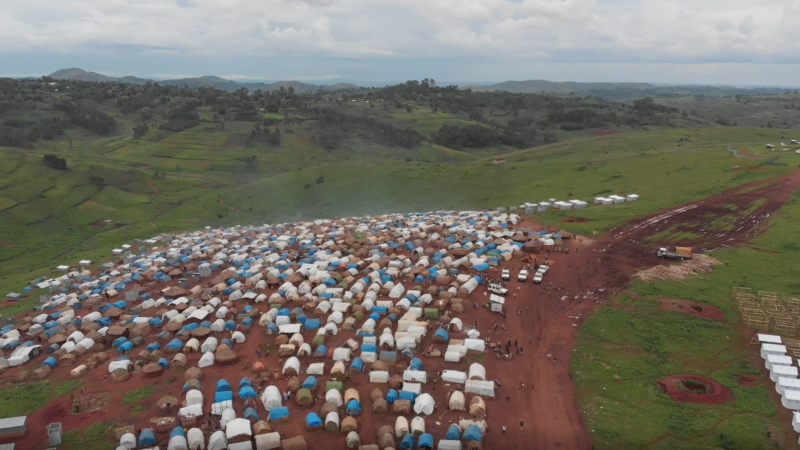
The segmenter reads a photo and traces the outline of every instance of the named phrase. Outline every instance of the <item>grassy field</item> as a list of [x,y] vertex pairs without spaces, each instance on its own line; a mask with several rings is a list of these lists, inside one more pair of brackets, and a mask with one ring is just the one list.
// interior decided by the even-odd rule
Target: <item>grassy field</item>
[[54,398],[60,397],[74,390],[80,385],[80,381],[76,380],[65,381],[67,382],[56,383],[49,381],[37,381],[16,385],[3,387],[2,391],[0,405],[0,417],[11,417],[30,414],[44,406]]
[[[782,425],[777,422],[777,408],[769,396],[774,384],[750,363],[757,350],[741,333],[742,322],[731,295],[733,285],[792,294],[800,294],[800,268],[795,262],[800,251],[796,238],[796,224],[800,217],[800,195],[795,195],[771,220],[769,230],[746,246],[715,251],[713,256],[728,262],[729,266],[718,266],[710,275],[679,281],[650,283],[634,282],[630,290],[638,295],[689,299],[718,307],[726,314],[724,322],[702,319],[676,312],[658,310],[658,301],[622,296],[590,317],[578,333],[576,355],[572,365],[581,407],[596,448],[631,448],[698,449],[702,448],[747,449],[774,448],[774,441],[767,438],[767,431],[774,431],[775,440],[782,438]],[[734,402],[728,406],[690,405],[673,402],[656,387],[655,379],[675,373],[695,373],[714,379],[733,390]],[[758,387],[739,387],[735,374],[756,374],[759,380]]]
[[[759,166],[762,160],[738,158],[726,151],[727,145],[759,147],[780,137],[781,130],[731,128],[675,129],[583,138],[528,150],[488,149],[468,153],[426,143],[412,150],[360,145],[348,150],[325,151],[310,141],[304,125],[291,124],[282,130],[283,141],[279,147],[228,146],[230,134],[251,129],[251,122],[226,122],[226,131],[205,132],[203,124],[178,134],[155,129],[139,140],[126,135],[98,138],[76,133],[71,135],[75,144],[71,153],[63,142],[43,142],[34,150],[0,148],[0,239],[0,272],[0,293],[19,291],[34,278],[53,273],[53,267],[86,259],[101,262],[110,259],[110,249],[136,238],[145,238],[164,232],[193,229],[208,225],[275,222],[322,217],[445,209],[490,208],[552,198],[588,200],[598,195],[638,193],[640,202],[561,213],[551,211],[535,218],[546,223],[557,223],[575,232],[600,231],[630,218],[713,193],[727,187],[788,172],[791,166]],[[57,150],[68,159],[70,169],[64,173],[48,168],[40,161],[44,153]],[[249,173],[236,158],[256,154],[259,170]],[[10,307],[9,314],[29,307],[38,300],[32,298]],[[561,223],[564,217],[574,215],[592,220],[585,223]],[[501,153],[507,162],[505,166],[491,166],[491,159]],[[794,155],[784,154],[781,160],[793,164]]]
[[148,398],[155,395],[155,388],[149,385],[147,385],[132,391],[128,392],[121,401],[121,405],[127,405],[133,403],[135,403]]
[[94,450],[103,450],[109,447],[110,442],[118,442],[113,435],[115,424],[111,422],[97,422],[89,426],[81,429],[69,430],[64,433],[61,446],[62,448]]

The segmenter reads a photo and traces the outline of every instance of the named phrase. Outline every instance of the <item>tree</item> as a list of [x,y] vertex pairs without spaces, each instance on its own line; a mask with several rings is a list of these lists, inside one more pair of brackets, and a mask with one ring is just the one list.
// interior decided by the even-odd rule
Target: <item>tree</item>
[[73,142],[71,138],[68,138],[68,144],[70,152],[73,150]]
[[322,184],[324,181],[325,177],[321,175],[317,177],[316,182],[318,184]]
[[58,170],[63,170],[63,171],[67,170],[67,162],[65,158],[61,158],[54,154],[46,154],[43,158],[44,163],[49,167]]

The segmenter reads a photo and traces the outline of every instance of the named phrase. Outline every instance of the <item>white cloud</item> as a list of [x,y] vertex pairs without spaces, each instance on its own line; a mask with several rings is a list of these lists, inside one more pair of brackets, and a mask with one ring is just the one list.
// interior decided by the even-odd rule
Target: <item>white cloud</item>
[[516,58],[522,61],[688,62],[707,61],[722,62],[793,61],[800,52],[800,7],[797,0],[333,0],[125,0],[6,0],[0,13],[0,53],[81,52],[96,50],[145,53],[150,55],[245,56],[320,56],[346,58],[405,57],[449,57]]

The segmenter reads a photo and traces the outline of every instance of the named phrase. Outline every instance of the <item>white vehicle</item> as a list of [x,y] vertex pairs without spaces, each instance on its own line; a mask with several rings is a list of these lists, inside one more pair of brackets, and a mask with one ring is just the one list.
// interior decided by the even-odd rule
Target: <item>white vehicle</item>
[[796,153],[799,154],[800,154],[800,149],[796,150]]
[[489,292],[499,295],[504,296],[508,293],[508,289],[502,287],[501,285],[497,284],[490,284],[488,288]]
[[543,277],[544,273],[540,271],[537,271],[533,278],[533,283],[537,284],[541,284],[542,282]]
[[539,266],[538,272],[545,274],[549,269],[549,265],[545,264],[543,264]]
[[507,281],[510,279],[510,271],[508,268],[504,268],[502,271],[501,278],[502,280]]
[[522,282],[526,281],[527,278],[529,273],[528,270],[524,269],[520,271],[518,275],[518,280]]

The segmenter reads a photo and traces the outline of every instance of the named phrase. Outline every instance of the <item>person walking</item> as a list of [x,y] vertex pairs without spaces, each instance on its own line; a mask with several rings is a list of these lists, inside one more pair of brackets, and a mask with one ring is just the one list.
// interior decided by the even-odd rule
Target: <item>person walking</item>
[[506,427],[504,424],[502,427],[502,433],[505,434],[506,432]]
[[520,424],[520,432],[523,428],[524,422],[521,419]]

